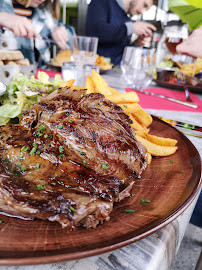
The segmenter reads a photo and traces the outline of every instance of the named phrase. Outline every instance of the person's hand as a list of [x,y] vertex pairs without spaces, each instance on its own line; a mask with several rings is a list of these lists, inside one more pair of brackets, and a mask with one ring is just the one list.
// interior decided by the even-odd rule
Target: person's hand
[[42,39],[41,38],[40,34],[36,32],[31,22],[25,17],[20,16],[12,14],[6,13],[0,13],[0,25],[1,25],[11,30],[16,36],[29,38],[36,37],[40,39]]
[[64,50],[67,49],[67,43],[66,45],[68,38],[68,33],[65,27],[63,26],[59,26],[55,27],[53,32],[52,33],[52,37],[60,48]]
[[188,39],[183,42],[176,47],[176,49],[177,53],[182,54],[186,54],[193,57],[198,57],[202,58],[202,52],[201,48],[202,40],[202,25],[201,27],[193,31],[193,32]]
[[138,21],[139,22],[134,22],[133,25],[135,34],[139,35],[140,36],[152,36],[152,31],[156,31],[157,30],[155,26],[151,24],[146,22]]
[[143,46],[148,42],[150,42],[152,38],[153,37],[147,36],[141,35],[143,36],[139,36],[136,42],[136,46],[139,46],[137,47],[141,46],[140,47]]

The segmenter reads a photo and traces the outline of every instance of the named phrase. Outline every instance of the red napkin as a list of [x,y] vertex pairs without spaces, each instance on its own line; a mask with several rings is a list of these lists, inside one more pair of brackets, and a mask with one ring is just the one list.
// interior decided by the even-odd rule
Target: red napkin
[[[197,96],[192,93],[190,93],[190,97],[192,98],[193,102],[197,104],[198,108],[197,109],[180,104],[179,104],[175,102],[164,99],[158,97],[146,95],[139,92],[136,92],[139,97],[140,101],[139,103],[143,108],[148,109],[170,110],[179,111],[201,112],[202,112],[202,100],[200,100]],[[185,101],[185,94],[183,91],[179,91],[162,88],[149,88],[151,89],[146,89],[146,91],[158,94],[160,94]],[[135,91],[127,87],[126,92]]]
[[40,71],[45,72],[48,74],[50,78],[54,78],[55,75],[58,74],[62,76],[62,74],[63,73],[50,70],[42,69],[37,69],[35,76],[36,79],[38,75],[39,70]]

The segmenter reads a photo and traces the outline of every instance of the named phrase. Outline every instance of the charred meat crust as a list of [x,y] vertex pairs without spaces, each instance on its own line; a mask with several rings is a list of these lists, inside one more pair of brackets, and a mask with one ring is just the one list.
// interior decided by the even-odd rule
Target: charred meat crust
[[[71,92],[68,88],[61,88],[44,98],[30,110],[23,114],[19,125],[8,125],[0,128],[0,147],[1,151],[0,172],[0,188],[2,196],[18,213],[22,212],[22,217],[33,217],[52,220],[56,220],[64,226],[72,227],[79,223],[85,225],[85,221],[94,227],[97,222],[91,222],[95,219],[99,220],[107,220],[112,209],[113,202],[124,198],[128,196],[135,179],[140,176],[147,164],[147,153],[144,147],[136,141],[134,131],[130,126],[131,120],[120,107],[110,101],[105,99],[103,95],[98,93],[86,95],[85,90]],[[82,213],[78,214],[81,209],[85,209]]]

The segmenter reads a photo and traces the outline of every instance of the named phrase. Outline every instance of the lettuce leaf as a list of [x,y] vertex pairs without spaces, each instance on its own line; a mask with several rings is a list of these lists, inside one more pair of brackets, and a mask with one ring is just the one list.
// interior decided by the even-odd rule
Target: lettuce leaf
[[18,116],[21,112],[19,109],[19,108],[18,104],[14,105],[10,104],[7,104],[0,106],[0,117],[10,118],[14,118]]
[[7,87],[7,91],[4,95],[0,97],[0,126],[8,123],[10,119],[16,117],[20,118],[22,113],[29,109],[36,103],[40,100],[40,98],[46,94],[50,93],[59,88],[59,84],[64,81],[58,73],[52,81],[49,80],[49,76],[44,72],[39,71],[37,79],[32,75],[30,79],[26,76],[20,73],[14,76],[12,80]]

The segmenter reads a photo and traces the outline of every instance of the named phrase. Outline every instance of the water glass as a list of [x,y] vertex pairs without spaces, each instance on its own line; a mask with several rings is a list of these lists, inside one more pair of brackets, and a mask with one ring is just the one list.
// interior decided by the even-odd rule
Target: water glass
[[71,43],[70,48],[71,46],[71,60],[77,64],[78,71],[78,75],[77,77],[78,81],[78,85],[83,86],[85,83],[86,76],[85,75],[84,69],[84,65],[95,65],[96,53],[97,55],[98,38],[94,37],[80,36],[72,36]]
[[154,49],[148,49],[133,47],[126,47],[124,51],[123,56],[121,62],[121,69],[128,86],[138,89],[144,88],[148,86],[151,82],[153,78],[153,74],[154,54]]
[[71,42],[71,46],[70,44],[72,54],[71,55],[71,60],[75,62],[82,64],[80,65],[87,64],[94,64],[97,52],[98,40],[99,39],[95,37],[79,36],[72,36]]

